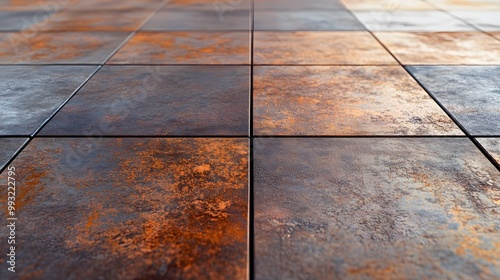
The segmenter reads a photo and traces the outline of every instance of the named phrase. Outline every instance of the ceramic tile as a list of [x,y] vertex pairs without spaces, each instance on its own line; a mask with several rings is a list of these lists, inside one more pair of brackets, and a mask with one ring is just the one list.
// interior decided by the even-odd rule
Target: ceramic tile
[[477,140],[488,152],[496,161],[499,165],[500,163],[500,138],[477,138]]
[[37,25],[38,30],[45,31],[128,31],[130,32],[136,30],[145,19],[149,16],[150,12],[146,11],[122,12],[107,12],[93,11],[91,12],[72,11],[68,12],[63,12],[54,15],[44,22]]
[[348,11],[337,10],[333,11],[255,11],[255,30],[287,30],[289,31],[304,30],[364,30]]
[[482,30],[489,31],[500,31],[500,9],[496,11],[453,11],[453,14],[476,26]]
[[144,30],[167,31],[198,30],[237,30],[250,31],[250,11],[232,11],[224,14],[224,16],[220,16],[214,11],[192,10],[194,11],[182,11],[176,10],[174,11],[163,11],[158,13],[143,29]]
[[51,15],[48,13],[37,11],[0,11],[0,31],[19,31],[24,29],[31,28],[32,25],[45,20]]
[[403,0],[340,0],[349,10],[366,10],[389,11],[412,10],[433,10],[436,9],[425,1],[415,0],[411,1]]
[[28,138],[0,138],[0,170],[5,167],[8,161],[12,158],[15,153],[23,144],[27,139]]
[[297,0],[275,0],[271,1],[265,0],[254,0],[255,9],[258,10],[314,10],[321,9],[319,10],[328,9],[345,9],[339,0],[311,0],[307,1]]

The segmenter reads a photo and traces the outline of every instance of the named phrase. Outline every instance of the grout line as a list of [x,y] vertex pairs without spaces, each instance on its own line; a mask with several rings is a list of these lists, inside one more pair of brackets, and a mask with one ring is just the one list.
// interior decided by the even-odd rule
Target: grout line
[[156,135],[150,134],[152,135],[37,135],[36,138],[99,138],[97,139],[106,138],[249,138],[249,135],[241,134],[243,135],[223,135],[225,134],[217,135],[160,135]]
[[253,111],[254,71],[254,41],[255,19],[255,0],[251,0],[250,29],[250,84],[249,117],[249,133],[250,137],[249,146],[249,181],[248,204],[248,237],[249,235],[248,244],[248,279],[251,280],[255,279],[255,246],[254,223],[254,157],[254,127],[253,123],[254,119]]

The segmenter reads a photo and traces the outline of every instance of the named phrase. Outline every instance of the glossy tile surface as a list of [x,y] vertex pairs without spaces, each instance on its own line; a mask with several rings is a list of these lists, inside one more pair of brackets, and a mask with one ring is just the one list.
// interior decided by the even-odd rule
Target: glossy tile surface
[[206,66],[170,67],[136,66],[111,66],[101,70],[54,118],[42,131],[42,135],[85,135],[90,131],[98,131],[103,135],[248,135],[249,81],[250,68],[245,66],[223,67]]
[[0,66],[0,135],[31,135],[53,113],[94,70],[97,67],[91,66],[66,66],[62,67],[58,66]]
[[340,0],[348,9],[355,11],[360,10],[385,11],[389,11],[412,10],[432,10],[436,9],[425,1],[417,0],[410,1],[406,0]]
[[131,31],[135,31],[148,16],[151,12],[145,11],[122,12],[110,11],[103,12],[97,11],[85,12],[77,11],[57,13],[41,24],[37,24],[37,28],[42,31]]
[[496,11],[453,11],[453,15],[454,14],[467,22],[476,26],[482,30],[489,31],[500,31],[500,9]]
[[39,33],[26,35],[22,33],[9,33],[0,38],[0,64],[49,64],[53,63],[70,64],[76,63],[91,64],[101,64],[119,45],[127,37],[128,33],[113,33],[99,32],[93,33],[71,32]]
[[246,32],[173,32],[157,33],[141,32],[133,37],[111,60],[110,63],[119,64],[129,64],[133,63],[138,64],[144,63],[145,64],[248,64],[250,59],[250,35]]
[[[213,279],[245,279],[247,272],[247,245],[248,139],[78,139],[35,139],[13,163],[18,173],[15,178],[23,183],[23,190],[18,192],[17,214],[24,221],[17,226],[17,246],[18,265],[24,268],[16,272],[16,277],[27,278],[88,279],[197,279],[207,277]],[[7,240],[8,229],[4,226],[0,230],[1,239]],[[2,188],[2,207],[6,207],[6,188]],[[1,279],[6,279],[11,272],[4,269],[0,272]],[[5,171],[0,177],[3,185],[7,176]],[[2,250],[7,251],[7,242],[1,245]]]
[[291,31],[302,30],[364,30],[348,11],[339,10],[335,10],[333,11],[256,11],[254,16],[255,24],[255,30],[287,30]]
[[367,32],[266,32],[260,31],[254,33],[254,63],[259,64],[365,64],[396,64],[396,62],[386,50]]
[[371,31],[474,31],[474,29],[463,22],[444,12],[436,11],[371,11],[369,12],[354,12],[355,16]]
[[478,64],[491,65],[500,64],[500,42],[487,35],[477,32],[418,32],[414,33],[390,32],[375,32],[376,37],[400,60],[402,64],[428,65],[451,64]]
[[497,210],[500,203],[500,174],[468,139],[256,139],[254,156],[255,238],[255,279],[413,279],[432,278],[495,279],[500,277],[499,265],[500,215]]
[[194,31],[205,30],[237,30],[250,31],[250,11],[246,10],[231,11],[224,14],[223,16],[214,11],[196,10],[191,10],[187,11],[183,10],[168,10],[157,13],[154,17],[142,30],[173,31],[180,31],[185,30]]
[[477,140],[488,152],[496,161],[496,162],[500,164],[500,137],[496,138],[477,138]]
[[13,156],[16,151],[20,148],[27,139],[28,138],[0,138],[0,169],[4,167],[7,163]]
[[496,10],[500,10],[500,3],[496,0],[427,0],[431,3],[437,6],[442,9],[449,10],[478,10],[483,11]]
[[500,135],[500,67],[491,66],[447,67],[442,66],[440,67],[409,67],[408,69],[424,87],[444,105],[454,116],[471,134],[478,135]]
[[310,67],[297,66],[295,67],[258,67],[254,69],[254,134],[259,135],[462,135],[462,133],[438,106],[400,66],[325,67],[316,66]]

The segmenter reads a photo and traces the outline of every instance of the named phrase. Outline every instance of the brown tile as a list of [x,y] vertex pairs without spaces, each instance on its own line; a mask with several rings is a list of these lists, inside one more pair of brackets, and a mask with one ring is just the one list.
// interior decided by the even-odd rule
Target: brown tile
[[500,10],[500,3],[496,0],[426,0],[429,2],[437,6],[442,9],[449,10],[482,10],[486,11],[493,10]]
[[499,165],[500,163],[500,138],[476,138],[477,140],[488,152],[496,161]]
[[478,64],[491,65],[500,63],[500,42],[486,35],[479,32],[449,32],[423,33],[419,32],[415,33],[389,32],[387,33],[381,32],[374,33],[386,47],[404,64],[426,65],[445,64]]
[[254,61],[258,64],[396,64],[396,61],[383,48],[379,43],[366,32],[264,32],[260,31],[255,33],[254,38]]
[[71,63],[101,64],[127,36],[127,33],[107,33],[103,32],[93,33],[71,32],[59,32],[51,33],[42,33],[29,34],[19,33],[9,33],[0,38],[0,63],[5,64],[17,64],[62,63],[60,64]]
[[387,11],[410,10],[434,10],[433,6],[430,5],[424,1],[417,0],[415,1],[393,0],[340,0],[348,9],[353,10],[380,10]]
[[18,149],[22,146],[24,142],[28,140],[28,138],[0,138],[0,170],[2,169],[13,156]]
[[[19,222],[16,226],[16,268],[20,268],[15,275],[21,279],[214,279],[247,279],[247,245],[248,139],[149,139],[45,138],[32,141],[13,163],[17,171],[16,178],[18,185],[16,204],[16,216]],[[8,228],[4,225],[0,230],[0,238],[7,240]],[[0,278],[5,279],[13,274],[5,268],[0,271]],[[1,188],[1,202],[7,201],[7,189]],[[2,186],[6,183],[6,171],[0,177]],[[8,243],[4,241],[0,248],[7,253]]]
[[249,33],[245,32],[167,32],[163,33],[151,32],[141,32],[132,38],[109,62],[113,64],[145,63],[160,64],[249,64],[250,56],[250,38]]
[[72,12],[63,12],[54,15],[42,23],[36,25],[37,29],[43,31],[135,31],[145,19],[149,16],[150,12],[146,11],[122,12],[104,12],[96,11],[88,12],[74,11]]
[[400,66],[358,66],[354,67],[344,66],[315,66],[271,67],[267,66],[254,68],[254,132],[258,135],[464,135],[461,131],[417,83]]
[[500,40],[500,32],[491,32],[488,34],[490,34],[498,40]]
[[500,279],[500,213],[500,173],[467,138],[414,139],[285,139],[254,139],[254,161],[255,279]]
[[249,83],[250,71],[248,66],[109,66],[102,69],[81,89],[41,131],[41,135],[78,135],[83,136],[93,132],[100,135],[238,135],[245,136],[249,134]]

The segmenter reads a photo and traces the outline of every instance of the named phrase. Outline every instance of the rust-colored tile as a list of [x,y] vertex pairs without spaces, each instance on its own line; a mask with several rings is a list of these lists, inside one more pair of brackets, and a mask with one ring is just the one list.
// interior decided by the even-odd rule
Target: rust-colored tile
[[0,66],[0,135],[24,135],[29,136],[60,106],[95,69],[95,66]]
[[127,37],[128,33],[107,33],[103,32],[93,33],[71,32],[45,32],[43,33],[28,34],[20,33],[10,33],[0,38],[0,63],[5,64],[18,64],[61,63],[61,64],[70,63],[101,64],[123,40]]
[[113,64],[127,64],[131,63],[160,64],[249,64],[250,60],[250,37],[248,32],[167,32],[163,33],[151,32],[141,32],[132,38],[109,62]]
[[376,32],[375,34],[386,47],[404,64],[425,65],[448,64],[480,64],[489,65],[500,64],[500,42],[480,32],[438,32],[432,33],[418,32],[414,33],[392,32]]
[[258,135],[464,135],[461,131],[417,83],[400,66],[335,66],[314,66],[272,67],[267,66],[254,68],[254,132]]
[[388,11],[411,10],[434,10],[435,8],[424,1],[416,0],[412,1],[402,0],[340,0],[349,10],[379,10]]
[[500,274],[500,173],[467,138],[414,139],[281,139],[254,139],[254,183],[255,279],[500,279]]
[[41,135],[86,135],[91,131],[104,135],[249,135],[249,83],[250,69],[246,66],[135,66],[108,66],[99,71],[94,78],[87,83],[42,130]]
[[229,12],[237,10],[251,10],[251,0],[169,0],[166,4],[163,10],[203,10],[210,11],[222,16]]
[[[149,139],[45,138],[33,140],[12,164],[16,169],[17,194],[16,201],[16,269],[16,277],[26,279],[247,279],[247,245],[248,139]],[[0,205],[6,210],[7,189],[2,187]],[[0,278],[5,279],[12,276],[4,262]],[[0,230],[0,238],[7,240],[8,228],[4,225]],[[0,182],[4,187],[7,175],[5,171],[0,177]],[[0,248],[7,253],[7,242],[2,242]]]
[[27,139],[28,138],[0,138],[0,170],[2,169],[13,156],[16,151],[20,148]]
[[484,11],[495,10],[500,10],[500,2],[497,0],[426,0],[429,2],[437,6],[442,9],[449,10],[480,10]]
[[500,138],[477,138],[477,140],[488,152],[496,161],[499,165],[500,163]]
[[367,32],[266,32],[260,31],[255,33],[254,38],[254,59],[256,64],[396,64],[396,62],[386,50]]
[[135,0],[71,0],[72,2],[67,9],[69,10],[92,11],[114,10],[116,11],[139,10],[147,10],[152,11],[160,5],[164,0],[143,0],[139,1]]
[[226,31],[235,30],[250,31],[250,11],[246,10],[231,11],[224,14],[224,16],[220,16],[213,11],[195,10],[191,10],[187,11],[183,10],[170,10],[166,11],[162,11],[155,15],[148,24],[144,26],[143,30],[165,31],[179,31],[186,30],[190,31],[213,30]]
[[74,2],[74,0],[56,0],[58,1],[50,0],[0,0],[0,10],[15,11],[39,11],[41,12],[52,11],[64,8],[68,6]]
[[120,12],[104,12],[96,11],[88,12],[74,11],[72,12],[64,12],[53,15],[47,20],[37,25],[38,30],[45,31],[135,31],[145,19],[149,16],[150,12],[146,11]]

